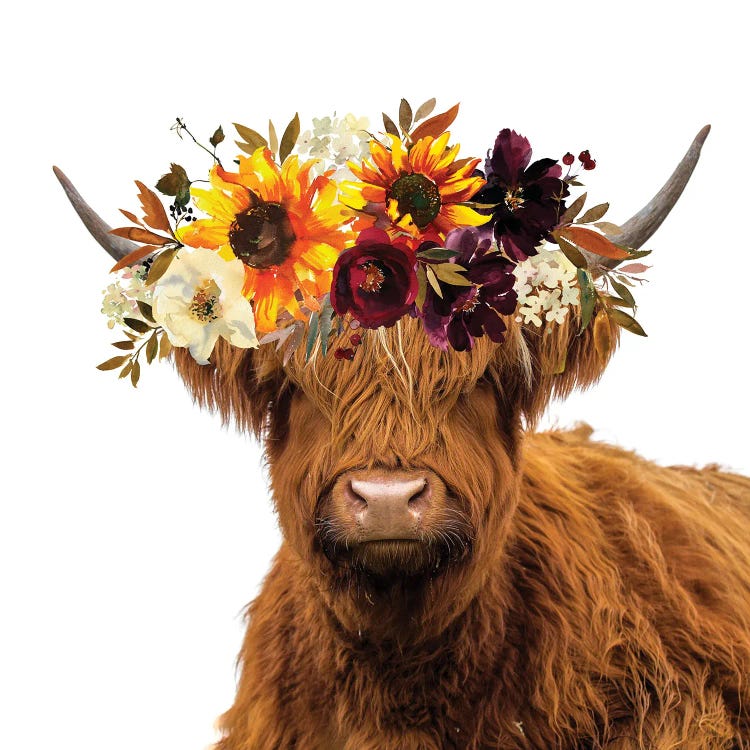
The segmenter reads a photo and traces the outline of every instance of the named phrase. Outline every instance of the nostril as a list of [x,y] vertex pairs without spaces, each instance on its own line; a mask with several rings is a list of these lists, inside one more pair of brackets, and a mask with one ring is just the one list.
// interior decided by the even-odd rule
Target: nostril
[[419,512],[423,510],[428,503],[430,495],[430,489],[429,484],[426,479],[422,480],[422,486],[414,491],[407,503],[408,507],[411,511]]
[[367,501],[355,488],[352,481],[350,481],[347,486],[347,497],[353,507],[353,510],[361,512],[366,509],[368,505]]

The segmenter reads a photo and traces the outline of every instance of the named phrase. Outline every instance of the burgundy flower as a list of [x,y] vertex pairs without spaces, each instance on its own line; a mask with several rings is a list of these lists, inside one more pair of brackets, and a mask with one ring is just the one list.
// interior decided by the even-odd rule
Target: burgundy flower
[[338,316],[349,312],[365,328],[389,327],[410,310],[418,291],[418,283],[415,271],[415,254],[407,246],[391,241],[387,233],[377,229],[368,229],[360,234],[356,245],[342,253],[334,266],[331,291],[331,303]]
[[492,152],[486,160],[487,185],[471,199],[477,202],[497,205],[492,210],[492,220],[485,226],[493,229],[495,238],[507,255],[519,261],[536,254],[538,245],[544,240],[550,238],[550,232],[557,224],[560,216],[565,210],[564,198],[569,194],[567,183],[561,179],[562,169],[553,159],[541,159],[530,164],[532,150],[528,140],[511,129],[502,129],[498,135]]
[[419,315],[431,343],[445,350],[449,346],[460,351],[471,349],[475,339],[486,334],[493,342],[502,343],[506,327],[500,315],[511,315],[516,309],[517,296],[514,288],[515,278],[513,271],[515,264],[498,253],[490,250],[491,238],[481,234],[479,230],[470,227],[455,230],[446,237],[444,246],[459,253],[451,260],[467,269],[465,277],[472,282],[472,286],[458,286],[440,283],[442,298],[428,287],[423,308]]

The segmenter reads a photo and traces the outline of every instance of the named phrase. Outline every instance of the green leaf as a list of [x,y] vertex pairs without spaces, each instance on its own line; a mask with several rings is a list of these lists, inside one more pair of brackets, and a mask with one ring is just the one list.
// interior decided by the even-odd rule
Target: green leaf
[[123,318],[123,323],[132,329],[139,333],[145,333],[152,329],[147,323],[141,320],[132,318]]
[[599,204],[586,211],[576,222],[582,224],[596,222],[604,216],[609,208],[609,203],[605,203]]
[[451,263],[442,263],[434,266],[434,270],[437,277],[442,281],[454,286],[474,286],[473,282],[460,273],[460,270],[466,270],[462,267]]
[[129,359],[129,355],[122,355],[114,357],[103,362],[96,366],[96,369],[103,371],[115,369],[124,363]]
[[332,322],[334,311],[330,301],[330,294],[326,294],[323,299],[320,314],[320,329],[321,351],[323,356],[327,355],[330,334],[332,326]]
[[159,345],[157,332],[154,332],[150,338],[146,346],[146,355],[147,363],[151,363],[157,355]]
[[190,181],[184,168],[178,164],[172,163],[170,166],[170,172],[163,175],[157,182],[155,188],[165,195],[179,197],[181,201],[187,194],[187,200],[180,205],[185,205],[189,201],[190,189]]
[[417,309],[422,310],[425,302],[427,289],[427,281],[425,272],[425,268],[422,264],[418,264],[417,271],[416,271],[418,283],[418,292],[415,301]]
[[130,375],[131,383],[133,387],[137,387],[138,382],[140,377],[140,363],[136,360],[132,363],[132,367],[130,371]]
[[612,320],[618,324],[621,327],[637,335],[646,337],[647,335],[638,322],[631,316],[621,310],[614,308],[608,310],[608,314]]
[[411,126],[413,117],[411,106],[406,99],[402,98],[399,107],[399,123],[404,133],[408,132]]
[[287,158],[295,146],[300,133],[300,122],[298,113],[297,112],[287,126],[282,137],[279,150],[279,161],[282,162]]
[[278,153],[279,147],[279,143],[278,138],[275,127],[273,124],[272,120],[269,119],[269,147],[271,151],[274,156]]
[[152,306],[149,304],[138,299],[137,304],[138,308],[141,314],[148,322],[152,323],[156,322],[153,317]]
[[149,269],[146,281],[146,285],[153,285],[162,277],[169,267],[179,248],[170,248],[157,255]]
[[442,247],[435,247],[419,252],[416,257],[432,260],[447,260],[458,255],[458,252]]
[[431,98],[419,106],[414,116],[414,121],[417,122],[429,116],[432,112],[436,104],[436,98]]
[[385,113],[382,113],[383,120],[384,126],[386,132],[397,137],[401,137],[398,128],[391,118]]
[[632,251],[629,249],[625,248],[628,253],[628,257],[623,260],[634,260],[646,257],[651,254],[652,250],[646,250]]
[[429,265],[425,267],[427,279],[430,285],[438,296],[442,299],[443,298],[443,294],[436,276],[432,266]]
[[239,147],[247,153],[252,154],[259,148],[268,146],[267,140],[258,132],[248,127],[237,123],[233,123],[234,126],[247,148],[243,147],[242,143],[236,142]]
[[209,142],[215,149],[225,138],[221,124],[215,131],[209,140]]
[[577,268],[577,276],[580,288],[581,304],[581,333],[585,330],[591,320],[596,304],[597,297],[596,290],[590,275],[585,269]]
[[113,346],[119,349],[124,350],[130,350],[134,349],[134,344],[132,340],[122,341],[113,343]]
[[579,268],[587,268],[587,263],[586,259],[576,246],[563,237],[558,235],[554,235],[556,241],[561,251],[572,264]]
[[610,282],[614,290],[616,291],[627,307],[635,307],[636,305],[635,299],[629,289],[624,284],[620,283],[612,278],[610,278]]
[[319,328],[319,315],[317,311],[313,311],[309,320],[309,328],[306,347],[305,360],[308,361],[316,340],[318,336]]
[[578,215],[583,208],[587,197],[587,193],[584,193],[576,199],[566,210],[560,218],[560,224],[567,224],[573,221]]

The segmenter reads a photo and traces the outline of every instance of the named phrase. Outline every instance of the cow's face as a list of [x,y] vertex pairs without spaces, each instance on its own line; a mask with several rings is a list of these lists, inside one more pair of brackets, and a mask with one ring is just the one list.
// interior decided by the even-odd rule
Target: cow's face
[[[440,614],[439,629],[483,583],[483,573],[502,556],[517,499],[523,419],[534,419],[556,386],[561,391],[596,378],[603,369],[587,336],[577,337],[577,325],[525,330],[509,319],[507,340],[499,345],[480,338],[471,352],[443,352],[430,345],[418,322],[407,318],[394,328],[367,332],[353,362],[318,356],[306,362],[301,351],[284,367],[270,348],[245,353],[220,344],[207,368],[195,364],[190,357],[177,353],[180,372],[199,398],[207,398],[227,416],[232,413],[244,424],[258,430],[263,424],[273,492],[284,537],[311,572],[322,594],[344,624],[352,628],[392,626],[394,618],[410,621]],[[567,359],[565,373],[554,375],[563,359]],[[435,607],[436,600],[450,607]]]

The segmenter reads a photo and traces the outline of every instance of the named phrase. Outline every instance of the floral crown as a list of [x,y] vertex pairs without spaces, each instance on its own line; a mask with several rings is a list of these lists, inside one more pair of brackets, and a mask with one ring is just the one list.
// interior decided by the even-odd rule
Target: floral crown
[[[116,259],[115,280],[105,291],[103,309],[111,327],[123,326],[125,338],[113,345],[123,352],[97,366],[139,382],[141,352],[148,363],[168,355],[171,347],[186,347],[198,363],[207,364],[219,336],[241,349],[274,344],[286,362],[301,345],[307,357],[329,354],[330,337],[337,336],[334,358],[353,361],[369,329],[393,326],[405,315],[418,319],[430,343],[442,349],[469,350],[482,335],[501,345],[508,315],[526,326],[556,325],[573,318],[582,331],[594,320],[594,344],[604,358],[610,350],[610,321],[636,334],[646,335],[634,317],[634,292],[646,269],[633,232],[603,220],[609,205],[603,202],[584,211],[586,193],[572,199],[571,190],[581,187],[579,172],[594,170],[596,162],[588,150],[533,161],[529,140],[508,128],[499,131],[485,158],[462,157],[448,130],[458,113],[458,106],[433,116],[434,98],[415,109],[402,98],[396,120],[383,114],[383,131],[372,132],[368,120],[349,114],[312,120],[312,129],[303,132],[296,114],[279,139],[271,121],[268,136],[236,123],[238,156],[218,156],[225,138],[222,126],[202,145],[180,118],[173,127],[179,137],[188,137],[211,157],[207,178],[197,179],[176,163],[154,184],[157,192],[172,199],[167,210],[158,194],[137,180],[142,215],[121,211],[133,225],[110,230],[100,241]],[[58,174],[74,204],[80,197],[58,169]]]

